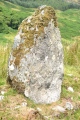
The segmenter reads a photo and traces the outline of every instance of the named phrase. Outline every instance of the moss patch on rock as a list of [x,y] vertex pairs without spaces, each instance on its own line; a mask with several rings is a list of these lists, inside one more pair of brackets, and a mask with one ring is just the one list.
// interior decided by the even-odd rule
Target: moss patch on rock
[[[35,44],[34,41],[35,37],[36,39],[44,33],[44,28],[48,26],[48,23],[52,20],[55,27],[57,27],[57,25],[55,13],[54,9],[52,7],[44,5],[44,6],[39,7],[32,16],[29,17],[22,21],[22,22],[18,30],[20,31],[20,30],[22,31],[20,35],[21,39],[25,41],[24,42],[20,44],[18,48],[15,50],[13,50],[13,56],[16,57],[15,61],[15,65],[19,65],[20,61],[20,60],[25,53],[26,52],[28,52],[33,45]],[[30,49],[28,51],[25,51],[25,47],[26,48]]]
[[11,87],[14,87],[12,88],[18,91],[16,92],[23,94],[25,89],[25,84],[24,83],[19,81],[20,82],[18,82],[16,77],[14,77],[12,81],[10,78],[10,76],[9,75],[7,79],[7,83],[9,83]]

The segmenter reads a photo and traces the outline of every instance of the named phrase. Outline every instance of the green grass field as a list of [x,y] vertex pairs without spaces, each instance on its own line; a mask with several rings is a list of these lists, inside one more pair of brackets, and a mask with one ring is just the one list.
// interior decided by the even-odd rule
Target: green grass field
[[[70,9],[63,12],[58,10],[56,11],[57,13],[58,24],[61,32],[63,48],[64,50],[64,78],[62,88],[61,99],[57,102],[50,105],[37,105],[28,99],[23,96],[18,94],[16,91],[11,88],[6,84],[7,72],[7,68],[8,60],[11,49],[15,35],[17,34],[17,30],[13,30],[13,29],[8,27],[9,31],[6,35],[5,31],[4,33],[0,33],[0,91],[3,90],[6,92],[4,96],[4,100],[2,101],[0,101],[0,119],[5,120],[26,120],[26,108],[22,109],[14,109],[14,106],[20,105],[22,101],[24,101],[26,100],[28,104],[28,108],[34,108],[36,109],[38,107],[42,109],[41,113],[45,116],[49,116],[48,120],[57,120],[61,119],[62,120],[80,120],[80,10],[72,9]],[[30,15],[35,10],[31,9],[26,9],[22,7],[11,4],[7,2],[6,3],[6,4],[0,2],[0,8],[1,6],[4,10],[5,9],[5,16],[6,14],[9,16],[10,14],[8,10],[8,15],[6,12],[8,9],[8,8],[13,11],[16,11],[16,15],[19,14],[19,18],[23,13],[24,18]],[[67,101],[71,101],[75,107],[75,110],[66,111],[65,113],[61,113],[59,116],[53,117],[54,111],[51,110],[52,107],[56,105],[60,105],[64,106],[66,102]],[[68,92],[67,89],[69,86],[73,87],[74,91],[74,93]],[[43,120],[39,118],[35,120]],[[1,12],[0,14],[2,14]],[[24,111],[24,113],[22,112]],[[23,113],[23,116],[22,114]]]

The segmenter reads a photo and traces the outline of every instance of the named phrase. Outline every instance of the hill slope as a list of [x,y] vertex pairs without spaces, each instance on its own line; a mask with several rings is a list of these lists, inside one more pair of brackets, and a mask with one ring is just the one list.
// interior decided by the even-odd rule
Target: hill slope
[[[32,8],[25,8],[11,3],[7,1],[3,1],[2,3],[0,0],[0,34],[1,32],[0,36],[2,39],[0,41],[2,41],[3,40],[2,35],[2,33],[8,33],[12,31],[13,33],[16,32],[12,30],[17,30],[18,27],[23,19],[30,15],[34,12],[34,9]],[[79,36],[80,32],[80,10],[78,9],[69,9],[65,11],[60,11],[58,10],[56,11],[58,20],[58,24],[61,32],[62,38],[71,40],[74,37]],[[6,42],[5,36],[4,38],[4,42]]]
[[68,2],[80,4],[80,0],[64,0]]
[[58,21],[61,33],[62,37],[66,39],[72,40],[74,38],[72,37],[80,36],[80,10],[74,9],[69,9],[65,11],[58,11],[57,13]]
[[[62,41],[64,50],[64,78],[62,88],[61,99],[57,102],[54,103],[50,105],[43,105],[37,104],[37,105],[30,100],[19,94],[14,90],[9,87],[10,86],[6,84],[7,69],[7,65],[8,57],[10,53],[11,49],[11,40],[13,43],[14,36],[17,34],[16,27],[13,31],[14,26],[17,25],[15,21],[15,25],[13,24],[12,28],[6,24],[9,18],[9,22],[12,18],[20,18],[23,19],[32,13],[35,10],[30,8],[28,9],[12,4],[8,2],[1,2],[3,0],[0,0],[0,20],[1,20],[0,27],[1,29],[1,24],[5,25],[5,28],[3,29],[3,33],[0,33],[0,99],[2,95],[3,100],[0,101],[0,120],[27,120],[25,119],[31,120],[35,119],[34,117],[36,117],[36,119],[37,120],[54,120],[52,119],[59,120],[80,120],[80,10],[74,9],[70,9],[65,11],[61,11],[57,10],[58,25],[59,25],[62,37]],[[54,109],[55,106],[61,106],[65,108],[65,106],[68,101],[68,103],[70,102],[73,106],[73,110],[67,110],[63,113],[56,111]],[[72,92],[68,91],[68,87],[70,87],[70,86],[73,88],[74,92]],[[6,35],[4,32],[5,29],[7,32],[7,27],[9,30],[9,31]],[[1,44],[1,41],[4,42],[5,44]],[[4,94],[4,95],[1,94],[5,93]],[[6,44],[7,43],[8,41],[8,44]]]
[[31,8],[35,8],[41,5],[45,5],[44,4],[54,7],[55,9],[64,10],[72,8],[78,8],[79,10],[80,6],[79,4],[75,4],[77,3],[72,1],[75,1],[73,0],[70,2],[67,1],[69,0],[42,0],[44,1],[40,0],[5,0],[11,2],[12,2],[12,3],[20,5],[26,7]]
[[3,1],[2,3],[0,0],[0,33],[4,32],[5,33],[9,33],[10,30],[11,32],[11,27],[13,29],[17,29],[22,20],[28,16],[31,15],[32,11],[33,13],[33,9],[28,9],[18,6],[7,1]]

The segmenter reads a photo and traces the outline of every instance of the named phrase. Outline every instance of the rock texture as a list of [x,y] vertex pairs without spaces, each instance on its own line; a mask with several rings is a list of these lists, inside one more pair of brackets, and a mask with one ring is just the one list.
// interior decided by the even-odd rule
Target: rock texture
[[23,20],[19,28],[18,33],[15,38],[11,54],[10,55],[8,67],[8,79],[7,79],[11,86],[18,90],[19,92],[24,93],[26,97],[30,98],[32,100],[37,103],[51,103],[57,101],[60,97],[62,80],[63,76],[63,51],[61,42],[61,38],[59,29],[57,26],[56,18],[54,9],[48,6],[45,5],[38,8],[33,15]]

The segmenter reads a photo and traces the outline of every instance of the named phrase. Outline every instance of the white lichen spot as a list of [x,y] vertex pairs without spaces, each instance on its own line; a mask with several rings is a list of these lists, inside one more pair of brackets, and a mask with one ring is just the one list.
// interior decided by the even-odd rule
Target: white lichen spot
[[62,45],[59,41],[58,46],[59,47],[57,48],[62,49]]
[[53,44],[52,40],[51,39],[49,40],[51,45]]
[[53,55],[52,58],[52,60],[55,60],[55,55]]
[[20,34],[18,34],[15,36],[15,40],[19,40],[20,43],[21,36],[20,38]]
[[24,95],[27,97],[29,97],[29,94],[27,90],[25,90]]
[[30,23],[32,21],[29,19],[28,18],[27,23]]
[[36,75],[36,78],[41,78],[41,76],[38,72]]
[[[25,52],[30,51],[28,50],[30,49],[25,47]],[[26,56],[25,57],[26,59]]]
[[35,43],[37,39],[36,39],[38,35],[39,34],[34,34],[34,43]]
[[29,31],[29,26],[27,26],[27,31]]
[[26,76],[29,76],[29,72],[27,70],[25,73]]
[[31,21],[32,16],[31,18],[31,16],[27,18],[27,23],[30,23]]
[[45,59],[46,62],[48,60],[48,56],[46,56]]
[[12,71],[14,70],[14,65],[12,63],[9,67],[9,70]]
[[46,5],[42,5],[41,7],[40,5],[40,10],[46,7]]
[[1,102],[4,98],[4,96],[2,95],[0,95],[0,100]]
[[33,27],[29,29],[32,31],[35,29]]
[[41,16],[41,14],[39,18],[41,20],[43,20]]
[[36,59],[37,61],[41,59],[39,58],[38,56]]
[[27,79],[23,82],[26,84],[27,83],[28,84],[30,80],[28,79]]
[[22,27],[19,32],[20,35],[22,32]]
[[37,57],[36,56],[34,52],[33,54],[33,58]]
[[58,70],[59,70],[63,72],[64,71],[63,62],[59,65]]
[[37,25],[36,26],[36,31],[39,31]]
[[55,19],[51,19],[51,24],[54,20]]
[[42,10],[41,13],[41,15],[44,15],[44,10]]

